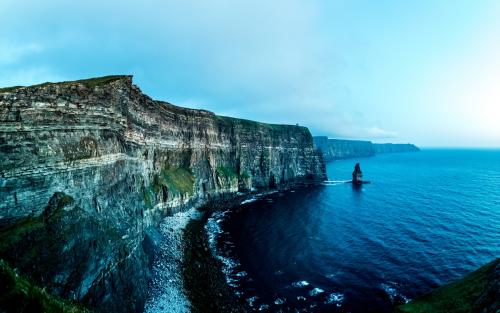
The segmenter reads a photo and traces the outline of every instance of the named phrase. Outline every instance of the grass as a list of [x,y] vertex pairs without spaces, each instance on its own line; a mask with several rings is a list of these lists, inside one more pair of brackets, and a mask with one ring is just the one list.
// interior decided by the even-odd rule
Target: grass
[[82,313],[91,311],[78,304],[65,300],[59,298],[54,296],[43,289],[35,285],[25,278],[16,273],[4,260],[0,259],[0,289],[0,312],[39,312],[62,313]]
[[475,303],[484,289],[488,281],[488,277],[500,260],[496,260],[484,266],[460,279],[437,289],[430,293],[397,308],[397,312],[414,313],[434,313],[443,312],[464,313],[471,312]]
[[[154,187],[163,186],[167,187],[169,191],[173,191],[183,194],[186,194],[184,193],[193,194],[194,176],[189,168],[184,168],[180,167],[176,168],[163,167],[159,175],[156,176],[157,180]],[[160,190],[154,190],[157,192]]]
[[222,166],[218,166],[216,169],[216,173],[220,176],[226,178],[230,180],[236,179],[238,178],[238,174],[231,168],[226,167]]
[[230,187],[234,185],[234,184],[238,184],[238,174],[231,168],[226,167],[222,166],[218,166],[216,169],[216,173],[217,175],[220,179],[219,181],[223,188],[224,187]]
[[172,168],[164,166],[159,173],[154,175],[153,180],[149,186],[143,187],[143,195],[145,203],[148,208],[152,208],[155,203],[156,195],[166,189],[168,193],[179,194],[183,195],[186,194],[193,195],[194,177],[191,169],[182,167]]
[[30,86],[16,86],[0,88],[0,93],[12,92],[18,90],[16,89],[27,87],[27,88],[36,87],[42,87],[52,85],[67,85],[77,83],[83,84],[89,87],[93,87],[102,85],[127,77],[126,75],[112,75],[106,76],[86,79],[71,81],[66,81],[54,83],[52,82],[47,82]]
[[16,244],[25,238],[26,234],[27,234],[41,230],[44,228],[44,224],[42,218],[28,217],[23,219],[4,229],[0,234],[0,251],[4,251],[11,248],[10,246]]
[[282,124],[271,124],[258,122],[250,120],[230,117],[222,116],[215,116],[221,124],[230,125],[238,125],[246,129],[251,129],[256,131],[260,129],[283,131],[283,127],[298,127],[294,125]]

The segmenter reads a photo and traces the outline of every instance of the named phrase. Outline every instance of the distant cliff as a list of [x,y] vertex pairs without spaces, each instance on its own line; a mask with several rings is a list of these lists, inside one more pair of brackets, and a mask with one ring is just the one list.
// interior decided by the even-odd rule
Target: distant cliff
[[155,246],[155,228],[164,216],[193,207],[198,207],[211,200],[257,189],[281,188],[304,182],[314,182],[326,178],[322,155],[315,150],[309,130],[305,127],[266,124],[216,115],[208,111],[183,108],[149,98],[133,85],[131,76],[112,76],[87,80],[0,89],[0,257],[36,283],[62,298],[81,301],[92,308],[105,312],[139,312],[143,310]]
[[372,143],[371,141],[349,140],[335,139],[331,139],[325,136],[314,136],[313,139],[315,148],[319,150],[323,153],[325,160],[330,160],[350,158],[361,157],[369,157],[381,153],[408,152],[420,151],[415,145],[409,144],[393,144],[389,143],[379,144]]
[[323,152],[325,160],[340,159],[358,157],[366,157],[373,156],[375,152],[372,142],[368,141],[348,140],[334,139],[330,139],[325,136],[314,136],[314,146],[318,149]]
[[403,144],[383,143],[384,144],[373,143],[374,152],[378,154],[383,153],[389,153],[410,152],[416,152],[421,150],[416,146],[412,144]]

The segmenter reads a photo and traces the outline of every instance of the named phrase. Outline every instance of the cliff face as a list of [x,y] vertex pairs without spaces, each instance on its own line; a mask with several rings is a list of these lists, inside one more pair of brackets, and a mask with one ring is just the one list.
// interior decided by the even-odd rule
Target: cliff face
[[212,199],[254,189],[264,189],[287,186],[298,182],[324,180],[325,172],[322,156],[313,147],[312,137],[306,127],[265,124],[215,115],[207,111],[182,108],[148,98],[133,84],[131,76],[117,76],[90,80],[0,90],[0,256],[22,272],[57,295],[70,299],[76,299],[102,311],[141,311],[145,300],[152,251],[154,247],[155,227],[163,216],[194,206],[200,206]]
[[389,153],[410,152],[416,152],[421,150],[413,144],[399,144],[385,143],[381,144],[376,143],[372,144],[376,154],[385,153]]
[[323,152],[325,160],[343,159],[347,158],[360,157],[367,157],[375,155],[375,153],[372,142],[368,141],[349,140],[331,139],[325,136],[314,136],[314,144],[316,148]]
[[325,160],[332,160],[349,158],[374,156],[376,154],[384,153],[407,152],[415,152],[420,150],[415,145],[409,144],[394,144],[390,143],[380,144],[373,143],[370,141],[331,139],[325,136],[314,136],[313,138],[315,147],[323,153]]

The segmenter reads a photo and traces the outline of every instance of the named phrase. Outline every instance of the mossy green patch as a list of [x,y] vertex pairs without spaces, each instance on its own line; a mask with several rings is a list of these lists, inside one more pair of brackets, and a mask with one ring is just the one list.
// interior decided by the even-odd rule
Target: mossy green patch
[[193,193],[194,177],[191,170],[192,169],[179,167],[177,168],[163,167],[159,175],[156,176],[156,181],[153,187],[157,188],[156,192],[159,192],[159,187],[163,186],[167,187],[169,191],[172,191],[184,194],[186,193],[191,194]]
[[236,178],[238,178],[238,173],[237,175],[236,171],[231,168],[226,167],[222,166],[218,166],[216,169],[216,172],[219,176],[232,180]]
[[484,266],[460,279],[437,289],[430,293],[397,308],[397,312],[416,313],[434,313],[443,312],[464,313],[471,312],[475,303],[484,289],[487,283],[489,275],[499,261],[499,259]]
[[39,312],[68,313],[91,312],[80,304],[74,303],[54,296],[43,289],[35,285],[27,279],[16,273],[4,260],[0,259],[0,289],[0,311],[5,312]]
[[11,245],[15,244],[23,239],[26,235],[44,229],[44,223],[40,218],[28,217],[15,223],[4,229],[0,233],[0,251],[4,251],[8,249]]
[[[83,84],[89,87],[93,87],[103,85],[126,77],[128,76],[122,75],[109,75],[111,76],[106,76],[87,79],[78,80],[74,81],[65,81],[56,83],[48,82],[30,86],[27,87],[40,87],[52,85],[66,85],[70,84],[79,83]],[[11,92],[15,91],[20,88],[26,87],[26,86],[15,86],[11,87],[0,88],[0,93]]]
[[154,175],[151,183],[147,186],[142,187],[143,195],[146,207],[151,208],[154,206],[156,199],[156,195],[162,192],[168,193],[177,194],[186,194],[193,195],[194,175],[190,169],[181,167],[173,168],[166,166],[161,169],[160,173]]
[[225,188],[229,187],[230,188],[238,184],[238,176],[239,176],[236,172],[236,171],[231,168],[222,166],[218,166],[216,169],[216,173],[219,181],[220,186]]

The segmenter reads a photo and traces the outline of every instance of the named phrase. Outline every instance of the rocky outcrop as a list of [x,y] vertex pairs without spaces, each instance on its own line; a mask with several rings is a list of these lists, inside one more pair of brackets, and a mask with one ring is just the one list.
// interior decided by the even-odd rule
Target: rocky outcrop
[[415,145],[409,144],[394,144],[390,143],[382,144],[377,144],[370,141],[331,139],[326,136],[314,136],[313,138],[315,147],[322,152],[326,161],[340,159],[375,156],[375,154],[401,152],[415,152],[420,150]]
[[131,76],[112,76],[96,79],[0,90],[0,256],[34,281],[58,296],[78,300],[95,309],[107,312],[138,312],[143,310],[158,224],[162,217],[188,208],[200,206],[211,200],[257,189],[282,188],[302,182],[313,182],[326,178],[322,155],[314,149],[311,135],[306,127],[266,124],[220,116],[207,111],[182,108],[165,102],[152,100],[133,85]]

